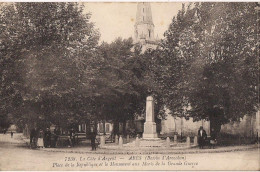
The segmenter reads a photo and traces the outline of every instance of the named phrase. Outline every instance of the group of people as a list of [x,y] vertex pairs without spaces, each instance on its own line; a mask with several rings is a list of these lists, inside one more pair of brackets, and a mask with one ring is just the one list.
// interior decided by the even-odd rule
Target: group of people
[[[37,128],[33,128],[30,133],[30,143],[31,145],[35,143],[33,142],[37,142],[37,146],[40,147],[48,148],[51,147],[57,147],[58,145],[58,141],[60,137],[61,133],[60,129],[57,127],[56,126],[52,133],[50,129],[51,128],[46,128],[46,130],[45,131],[41,130],[38,131]],[[73,128],[71,128],[68,133],[67,141],[69,145],[69,147],[74,147],[76,143],[76,130]]]
[[[203,148],[205,145],[207,141],[207,134],[205,130],[204,130],[202,126],[201,126],[199,130],[198,131],[198,140],[199,148],[202,149],[203,149]],[[215,146],[217,142],[216,137],[216,131],[215,133],[214,129],[212,129],[211,134],[211,136],[209,141],[210,147],[211,145],[214,149],[214,145]]]
[[[44,148],[52,147],[56,147],[57,145],[58,138],[59,138],[61,133],[59,129],[56,126],[52,134],[49,128],[48,128],[44,131],[40,130],[39,133],[36,128],[34,128],[31,130],[30,137],[30,144],[33,144],[36,140],[37,145],[40,147],[46,147]],[[203,148],[204,144],[205,145],[207,138],[207,134],[203,127],[201,126],[198,131],[198,143],[200,148]],[[69,139],[69,146],[74,147],[76,142],[76,131],[72,128],[69,132],[68,141]],[[92,150],[96,150],[96,133],[94,130],[94,128],[91,128],[90,137]],[[54,137],[53,138],[53,139],[50,138]]]
[[[3,132],[3,134],[6,134],[7,133],[7,129],[4,129]],[[13,137],[14,132],[12,131],[10,133],[12,139]]]
[[[60,135],[61,134],[59,128],[55,127],[55,128],[52,134],[49,128],[45,128],[47,129],[45,131],[41,130],[38,131],[37,128],[33,128],[30,133],[30,145],[35,144],[39,147],[49,148],[50,147],[55,147],[57,146],[57,142]],[[53,141],[51,140],[52,136],[54,137]]]

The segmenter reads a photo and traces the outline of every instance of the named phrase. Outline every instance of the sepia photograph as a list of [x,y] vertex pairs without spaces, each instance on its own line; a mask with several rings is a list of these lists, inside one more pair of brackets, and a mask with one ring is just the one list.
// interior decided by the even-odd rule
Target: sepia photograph
[[260,72],[260,2],[110,2],[15,2],[0,1],[0,171],[153,171],[200,171],[205,170],[260,171]]

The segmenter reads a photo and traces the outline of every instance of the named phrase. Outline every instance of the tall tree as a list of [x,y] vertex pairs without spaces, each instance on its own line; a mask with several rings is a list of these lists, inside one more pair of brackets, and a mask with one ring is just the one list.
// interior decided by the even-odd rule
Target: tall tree
[[154,52],[154,79],[159,87],[161,88],[165,103],[174,115],[184,116],[187,118],[191,117],[195,120],[205,119],[210,120],[212,125],[216,130],[220,130],[220,125],[231,121],[239,120],[246,114],[250,115],[255,112],[257,107],[257,91],[258,85],[257,48],[259,45],[257,25],[259,22],[255,9],[255,3],[192,3],[180,10],[177,16],[173,18],[172,22],[169,28],[165,33],[165,38],[161,48]]
[[137,68],[138,65],[141,65],[139,59],[140,52],[134,51],[134,46],[133,42],[131,38],[123,40],[120,38],[118,38],[110,44],[106,43],[102,43],[99,48],[99,58],[95,60],[93,65],[97,67],[97,77],[93,80],[92,84],[95,88],[95,97],[93,97],[93,104],[101,111],[97,112],[100,120],[106,119],[115,121],[115,123],[122,122],[125,124],[126,120],[133,119],[135,114],[141,112],[144,106],[146,92],[145,91],[145,85],[143,81],[143,77],[142,72],[145,68]]
[[153,94],[152,89],[153,88],[147,79],[147,75],[149,75],[149,65],[147,61],[148,56],[141,54],[141,49],[138,45],[134,45],[131,38],[122,40],[121,38],[118,38],[110,44],[106,43],[102,43],[99,48],[98,58],[94,60],[92,65],[97,67],[95,76],[96,76],[91,84],[94,88],[93,106],[99,111],[93,112],[96,113],[99,120],[111,120],[115,122],[115,126],[117,126],[120,121],[125,125],[127,120],[132,120],[139,115],[144,115],[145,103],[146,97],[151,94]]
[[57,123],[71,119],[73,120],[72,116],[79,117],[85,112],[85,108],[83,104],[91,91],[91,87],[88,85],[90,81],[88,75],[92,69],[88,67],[88,61],[92,58],[97,45],[99,34],[94,28],[93,24],[89,22],[90,14],[83,14],[83,7],[76,3],[12,3],[2,6],[0,20],[0,53],[1,75],[2,79],[1,86],[1,105],[6,112],[12,113],[21,124],[29,122],[46,121],[51,121]]

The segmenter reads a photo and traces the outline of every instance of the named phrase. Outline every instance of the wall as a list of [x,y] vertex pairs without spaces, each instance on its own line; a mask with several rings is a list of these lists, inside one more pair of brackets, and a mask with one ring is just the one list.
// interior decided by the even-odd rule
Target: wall
[[257,113],[251,116],[247,115],[246,115],[237,122],[231,122],[227,124],[221,126],[221,131],[222,133],[226,133],[231,134],[238,135],[246,137],[254,137],[258,134],[259,136],[259,110]]
[[202,125],[208,135],[210,135],[210,122],[208,121],[203,120],[195,122],[194,123],[192,118],[191,118],[188,120],[184,119],[186,118],[181,118],[177,117],[175,120],[174,117],[170,115],[168,115],[166,120],[162,120],[162,127],[161,134],[168,134],[173,135],[174,131],[175,133],[175,128],[178,135],[188,136],[192,136],[197,135],[198,130],[200,127]]

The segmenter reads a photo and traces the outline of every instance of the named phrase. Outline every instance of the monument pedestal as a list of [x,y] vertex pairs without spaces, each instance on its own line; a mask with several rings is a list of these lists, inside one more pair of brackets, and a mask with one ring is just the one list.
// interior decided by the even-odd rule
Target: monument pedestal
[[158,137],[158,135],[156,131],[156,123],[151,121],[148,121],[144,123],[144,128],[143,139],[157,139]]
[[146,123],[145,121],[144,126],[143,139],[158,139],[158,135],[156,131],[156,124],[154,118],[154,101],[152,96],[148,96],[146,100]]

